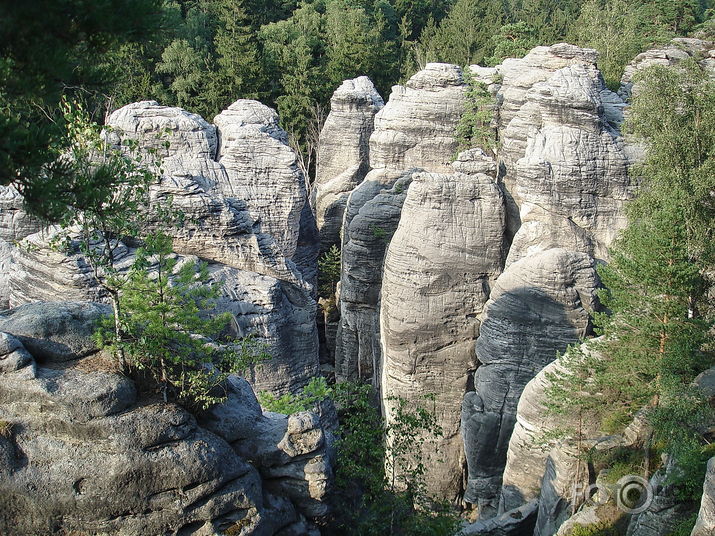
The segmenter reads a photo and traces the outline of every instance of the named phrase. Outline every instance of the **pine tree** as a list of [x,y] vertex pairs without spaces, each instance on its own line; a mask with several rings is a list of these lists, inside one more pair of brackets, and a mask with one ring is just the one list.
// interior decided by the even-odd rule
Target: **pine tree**
[[[713,420],[713,410],[691,383],[699,373],[715,364],[712,342],[713,313],[707,298],[713,283],[708,278],[715,264],[713,237],[715,210],[712,194],[715,189],[715,83],[694,63],[683,62],[678,68],[651,67],[638,77],[637,89],[628,120],[628,129],[647,145],[647,157],[635,171],[642,177],[638,196],[628,207],[629,224],[610,250],[611,262],[598,270],[605,288],[599,295],[608,312],[596,315],[595,321],[603,335],[599,343],[589,343],[603,358],[580,369],[577,363],[555,383],[577,398],[597,398],[602,402],[603,429],[607,432],[620,431],[641,409],[652,428],[653,439],[678,461],[683,471],[682,482],[688,492],[697,492],[701,484],[705,458],[703,424]],[[570,379],[589,376],[588,388]]]
[[262,95],[262,63],[256,34],[251,25],[249,14],[244,6],[246,0],[218,0],[217,9],[218,28],[214,40],[217,57],[217,70],[212,76],[210,89],[207,98],[217,113],[239,98],[250,98],[259,99]]
[[108,338],[99,331],[100,341],[122,350],[131,368],[150,377],[156,383],[165,403],[170,397],[176,398],[194,409],[205,409],[226,399],[221,387],[229,373],[237,373],[266,357],[263,347],[253,339],[244,339],[234,344],[219,344],[215,342],[230,320],[230,313],[204,316],[203,312],[211,309],[219,293],[219,283],[211,280],[206,264],[184,263],[179,266],[177,257],[172,253],[172,239],[162,232],[146,237],[142,248],[138,249],[128,279],[121,292],[121,337],[117,340],[112,333]]

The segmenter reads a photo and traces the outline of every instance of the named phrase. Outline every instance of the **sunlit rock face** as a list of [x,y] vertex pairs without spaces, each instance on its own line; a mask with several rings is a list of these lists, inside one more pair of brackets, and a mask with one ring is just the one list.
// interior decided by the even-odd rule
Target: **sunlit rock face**
[[[208,262],[210,273],[224,287],[217,308],[234,314],[236,335],[254,334],[266,343],[272,359],[255,368],[248,377],[257,388],[281,392],[294,391],[307,383],[318,371],[318,340],[315,322],[316,303],[314,297],[317,245],[313,219],[307,203],[304,179],[274,111],[255,101],[239,100],[216,117],[216,126],[180,108],[165,107],[151,101],[130,104],[109,115],[108,139],[118,144],[127,139],[134,140],[145,164],[159,168],[160,180],[151,187],[146,232],[163,227],[174,238],[174,249],[180,257]],[[3,221],[16,222],[0,227],[5,246],[0,249],[0,262],[14,267],[2,276],[7,282],[4,301],[8,307],[39,300],[104,299],[103,293],[94,279],[92,269],[81,255],[66,255],[48,247],[55,230],[42,230],[18,213],[8,218],[3,210]],[[182,226],[165,225],[155,210],[168,202],[185,216]],[[116,254],[119,268],[128,268],[134,257],[134,247],[121,244]],[[3,188],[3,198],[17,207],[19,201]],[[9,245],[14,236],[24,239],[18,247]]]
[[[464,110],[466,83],[458,66],[430,63],[403,86],[395,86],[385,107],[376,114],[369,149],[370,172],[349,197],[343,219],[342,268],[339,307],[341,315],[336,342],[336,373],[338,377],[371,379],[382,396],[386,418],[390,421],[391,397],[399,396],[415,402],[422,396],[436,393],[438,418],[446,437],[428,448],[444,448],[445,467],[428,464],[429,489],[443,498],[453,498],[465,492],[466,500],[482,505],[484,515],[496,513],[507,449],[516,416],[516,406],[524,386],[567,345],[590,331],[589,314],[596,306],[593,292],[598,285],[594,262],[608,259],[607,248],[625,224],[624,204],[633,195],[627,168],[632,160],[619,132],[625,103],[605,86],[596,65],[597,51],[560,43],[550,47],[536,47],[522,59],[509,59],[494,68],[469,67],[473,78],[495,98],[489,105],[498,148],[480,147],[459,154],[455,131]],[[396,205],[392,180],[409,174],[412,178],[400,210]],[[465,460],[469,476],[462,473]]]
[[368,78],[364,76],[347,80],[333,93],[330,110],[320,134],[316,178],[314,187],[316,220],[320,234],[320,249],[325,252],[332,245],[339,245],[343,217],[350,192],[363,181],[369,170],[369,141],[374,128],[374,116],[384,107],[384,101]]
[[474,344],[478,333],[478,317],[487,301],[490,289],[501,270],[504,258],[503,239],[505,228],[504,199],[494,179],[482,173],[469,175],[461,173],[445,174],[419,173],[414,176],[407,193],[399,225],[388,248],[384,266],[380,322],[383,357],[382,382],[383,404],[388,422],[392,419],[393,396],[405,399],[412,405],[425,405],[425,395],[433,395],[436,416],[444,436],[427,443],[423,455],[439,453],[428,466],[427,477],[430,489],[441,496],[456,496],[461,485],[462,443],[460,435],[460,413],[458,401],[467,389],[470,371],[475,368]]

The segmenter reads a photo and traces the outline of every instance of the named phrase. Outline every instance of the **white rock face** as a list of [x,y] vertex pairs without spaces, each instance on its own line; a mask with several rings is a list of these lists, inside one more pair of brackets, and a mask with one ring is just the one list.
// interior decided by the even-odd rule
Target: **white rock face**
[[601,259],[608,258],[607,247],[626,223],[624,204],[632,196],[627,169],[628,162],[620,135],[610,127],[604,116],[601,96],[604,89],[600,74],[594,65],[578,64],[555,71],[546,81],[535,84],[525,95],[526,101],[513,121],[523,120],[529,124],[525,154],[514,165],[512,194],[519,204],[521,225],[514,238],[507,264],[533,253],[554,247],[563,247],[587,253]]
[[459,407],[455,403],[466,390],[470,372],[475,366],[473,347],[479,326],[477,318],[487,300],[490,287],[501,271],[504,257],[503,240],[505,225],[504,199],[494,180],[486,175],[417,173],[410,184],[399,225],[388,248],[384,266],[380,323],[384,365],[382,373],[383,404],[388,424],[391,419],[392,397],[401,397],[413,404],[425,404],[424,395],[433,395],[437,420],[445,437],[430,442],[423,453],[425,459],[437,452],[443,464],[433,460],[427,466],[426,476],[430,490],[442,497],[456,497],[461,486],[462,443],[459,432]]
[[703,495],[696,525],[692,531],[691,536],[707,536],[715,533],[715,457],[709,460],[706,476],[703,488]]
[[305,180],[297,165],[295,152],[287,145],[287,135],[278,125],[278,117],[275,111],[256,101],[238,100],[214,118],[218,131],[219,141],[217,161],[225,167],[228,178],[228,190],[221,188],[224,196],[245,200],[255,223],[260,231],[273,237],[286,258],[293,258],[297,245],[301,213],[306,200]]
[[320,135],[315,191],[316,198],[315,209],[318,228],[320,232],[321,250],[326,251],[331,245],[340,243],[340,234],[346,203],[351,191],[362,181],[369,170],[369,140],[374,128],[374,115],[384,107],[384,102],[369,78],[363,76],[350,80],[346,80],[334,93],[331,100],[331,108]]
[[456,65],[430,63],[407,82],[405,86],[394,86],[388,102],[382,110],[375,116],[374,131],[370,139],[370,164],[372,168],[386,168],[400,170],[418,168],[434,172],[451,172],[450,164],[457,149],[457,143],[454,136],[456,126],[462,114],[464,91],[461,69]]
[[485,516],[496,512],[507,451],[516,419],[516,409],[524,388],[532,378],[570,344],[589,334],[591,313],[595,305],[595,293],[598,283],[593,259],[586,254],[562,249],[551,249],[519,260],[506,269],[493,287],[485,308],[476,347],[477,370],[474,375],[474,391],[467,393],[462,406],[462,430],[468,466],[468,478],[465,500],[480,506]]
[[[550,433],[566,430],[580,430],[583,445],[595,445],[601,434],[597,423],[586,420],[579,422],[577,415],[550,415],[547,411],[549,375],[565,372],[562,360],[556,360],[545,367],[526,385],[518,403],[515,427],[509,443],[506,465],[504,469],[499,512],[503,512],[534,500],[539,501],[539,517],[537,526],[543,535],[550,534],[570,515],[574,489],[584,490],[589,484],[588,468],[580,458],[577,447],[570,441],[551,441],[547,446],[543,445],[545,439]],[[588,346],[582,345],[582,350],[589,351]],[[583,516],[579,519],[591,519]]]
[[[256,101],[238,101],[217,117],[218,129],[195,114],[147,101],[129,105],[114,112],[109,119],[111,140],[117,143],[124,138],[136,139],[148,162],[161,161],[162,180],[151,188],[152,208],[171,196],[174,206],[184,212],[186,219],[182,228],[168,228],[174,239],[174,250],[183,257],[197,257],[210,263],[210,271],[225,284],[219,308],[234,313],[240,336],[252,332],[267,343],[273,359],[256,368],[251,378],[257,388],[283,392],[298,389],[318,371],[318,343],[315,322],[316,303],[313,297],[317,247],[315,234],[311,237],[312,216],[303,209],[307,203],[303,176],[297,168],[295,155],[285,142],[286,135],[278,126],[276,113]],[[14,248],[2,255],[3,262],[10,258],[16,269],[6,276],[8,289],[7,305],[12,306],[39,300],[99,300],[103,297],[86,262],[78,255],[66,256],[48,249],[49,230],[23,237],[32,247]],[[132,262],[133,250],[125,247],[119,254],[118,264],[126,267]],[[162,226],[151,212],[147,230]]]

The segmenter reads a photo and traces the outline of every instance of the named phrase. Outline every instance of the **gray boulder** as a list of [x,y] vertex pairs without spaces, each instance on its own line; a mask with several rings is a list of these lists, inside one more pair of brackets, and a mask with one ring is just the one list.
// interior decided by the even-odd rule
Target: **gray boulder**
[[[235,376],[227,380],[227,401],[196,418],[178,405],[159,403],[151,391],[143,390],[139,396],[132,380],[115,372],[117,366],[103,352],[87,355],[91,337],[58,325],[60,330],[51,344],[35,344],[44,353],[59,341],[70,341],[77,354],[63,346],[61,354],[31,355],[16,336],[0,332],[0,494],[0,529],[5,534],[21,535],[79,531],[131,535],[160,534],[209,535],[230,530],[237,534],[273,535],[303,527],[307,534],[313,530],[302,514],[312,517],[326,514],[324,498],[332,473],[326,454],[328,448],[319,419],[311,413],[289,418],[277,415],[264,415],[248,382]],[[45,309],[50,318],[56,317],[57,307]],[[46,355],[63,358],[48,362]],[[64,339],[65,330],[76,335]],[[34,322],[48,327],[52,322]]]
[[715,457],[709,460],[707,472],[703,488],[703,495],[697,521],[693,530],[690,536],[708,536],[715,533]]
[[95,353],[98,349],[92,337],[97,328],[97,324],[101,318],[111,314],[111,307],[104,304],[89,302],[39,302],[25,305],[0,313],[0,331],[14,334],[35,357],[46,362],[56,362],[69,361]]

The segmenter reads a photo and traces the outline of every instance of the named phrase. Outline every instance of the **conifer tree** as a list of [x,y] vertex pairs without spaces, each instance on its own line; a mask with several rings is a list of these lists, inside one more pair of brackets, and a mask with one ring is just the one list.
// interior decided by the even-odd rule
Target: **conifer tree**
[[[639,195],[628,207],[629,224],[610,250],[611,262],[598,270],[605,288],[599,295],[607,311],[595,316],[603,338],[590,344],[604,359],[571,363],[570,371],[556,378],[551,393],[557,403],[564,390],[574,397],[599,399],[604,432],[619,432],[641,409],[652,429],[652,436],[681,464],[683,484],[688,493],[697,493],[702,481],[706,442],[702,436],[703,423],[713,421],[713,410],[691,384],[699,373],[715,364],[712,342],[713,313],[707,300],[715,258],[713,240],[715,208],[711,193],[715,190],[715,84],[694,62],[683,62],[678,68],[650,67],[638,77],[635,97],[628,120],[628,129],[646,144],[647,154],[644,162],[634,170],[641,178]],[[572,379],[589,378],[586,386]]]

